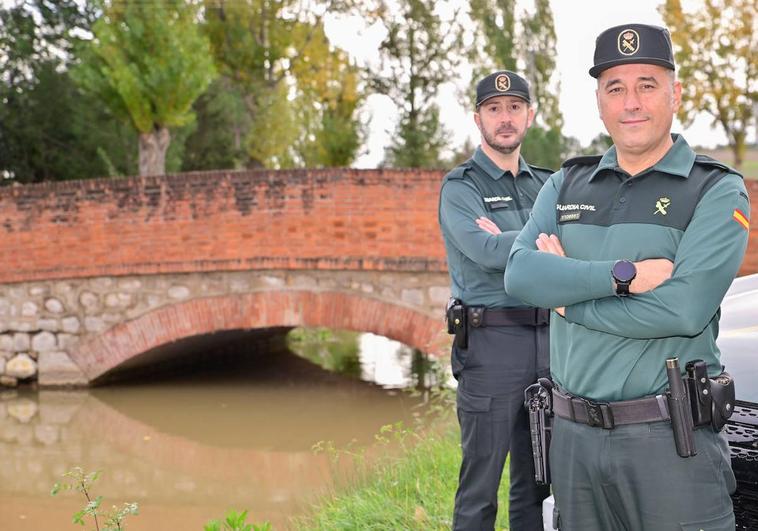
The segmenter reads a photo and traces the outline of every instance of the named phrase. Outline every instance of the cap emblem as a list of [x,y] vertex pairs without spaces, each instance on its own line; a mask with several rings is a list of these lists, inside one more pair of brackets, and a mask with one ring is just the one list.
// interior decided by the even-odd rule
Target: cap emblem
[[639,35],[634,29],[625,29],[618,34],[618,49],[621,54],[627,56],[635,55],[639,49]]
[[511,86],[511,82],[509,77],[505,74],[501,74],[496,77],[495,82],[495,86],[498,91],[503,92],[507,92]]

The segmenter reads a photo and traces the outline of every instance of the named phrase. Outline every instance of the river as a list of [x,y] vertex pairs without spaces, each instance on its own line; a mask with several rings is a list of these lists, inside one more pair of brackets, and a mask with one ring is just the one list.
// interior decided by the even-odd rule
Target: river
[[[419,383],[418,362],[409,348],[369,334],[358,337],[358,346],[340,352],[342,374],[322,368],[289,351],[246,359],[215,371],[189,371],[139,382],[130,381],[84,390],[0,390],[0,530],[7,531],[71,530],[83,528],[71,523],[71,515],[85,504],[82,496],[71,491],[50,496],[51,487],[68,470],[78,465],[87,471],[103,471],[92,491],[104,497],[104,506],[137,501],[141,513],[126,520],[128,530],[201,530],[208,519],[221,518],[229,508],[250,510],[249,521],[270,521],[276,529],[286,528],[290,516],[304,513],[317,497],[340,482],[335,478],[343,475],[328,453],[312,451],[318,441],[333,441],[337,448],[369,449],[380,426],[401,421],[410,425],[419,414],[421,400],[397,389]],[[304,357],[323,356],[323,348],[313,348]]]

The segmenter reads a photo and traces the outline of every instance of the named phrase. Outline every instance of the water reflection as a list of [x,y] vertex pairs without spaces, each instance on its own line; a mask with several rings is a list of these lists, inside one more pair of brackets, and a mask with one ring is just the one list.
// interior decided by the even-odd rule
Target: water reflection
[[444,366],[420,351],[397,341],[370,333],[358,333],[347,331],[334,331],[322,328],[309,329],[299,328],[289,332],[288,343],[291,349],[303,357],[331,371],[346,375],[358,377],[365,381],[375,383],[387,389],[396,389],[409,388],[428,389],[437,385],[443,380]]
[[[0,529],[11,531],[79,528],[69,523],[71,514],[82,506],[75,494],[50,499],[50,488],[68,468],[80,466],[87,470],[101,469],[105,472],[96,489],[110,503],[138,501],[142,513],[128,522],[129,530],[200,529],[208,519],[220,517],[228,508],[247,508],[257,522],[267,519],[279,527],[286,525],[287,517],[301,511],[314,495],[333,483],[335,471],[327,455],[312,453],[311,446],[321,440],[332,440],[339,444],[369,445],[380,426],[399,421],[412,422],[418,399],[319,368],[288,351],[249,359],[224,373],[198,374],[141,384],[118,385],[83,391],[13,391],[0,394]],[[399,369],[387,368],[374,356],[373,366],[354,349],[359,375],[377,377],[383,385],[401,386],[408,381],[408,362],[398,361]]]

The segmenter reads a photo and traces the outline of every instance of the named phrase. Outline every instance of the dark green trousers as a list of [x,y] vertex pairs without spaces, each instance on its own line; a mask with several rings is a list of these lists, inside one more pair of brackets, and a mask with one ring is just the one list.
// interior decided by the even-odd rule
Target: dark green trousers
[[528,418],[524,405],[524,391],[526,387],[548,373],[549,346],[548,326],[509,326],[472,329],[469,335],[469,348],[465,350],[452,349],[453,372],[458,381],[457,412],[461,430],[462,461],[456,497],[453,530],[478,531],[494,529],[498,505],[497,494],[506,457],[510,454],[509,528],[515,531],[542,531],[541,503],[549,494],[549,488],[537,486],[535,482]]
[[550,453],[553,494],[560,515],[561,531],[734,531],[735,521],[730,495],[736,487],[726,439],[709,428],[698,429],[695,433],[696,456],[682,459],[676,452],[670,422],[659,422],[619,426],[609,431],[555,417]]

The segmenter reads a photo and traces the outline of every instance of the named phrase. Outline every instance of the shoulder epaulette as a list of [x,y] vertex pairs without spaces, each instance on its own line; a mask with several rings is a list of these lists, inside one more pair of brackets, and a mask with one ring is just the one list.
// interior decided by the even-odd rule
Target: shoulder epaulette
[[562,163],[562,167],[568,167],[576,165],[597,165],[603,157],[600,155],[595,155],[593,156],[580,156],[569,159]]
[[547,172],[551,174],[555,172],[555,170],[548,168],[542,167],[527,163],[527,164],[530,168],[534,170],[538,170]]
[[744,178],[742,174],[738,171],[731,167],[711,157],[706,155],[698,154],[695,158],[695,163],[701,165],[715,167],[720,169],[728,173],[732,173]]
[[456,180],[460,180],[464,178],[465,172],[471,168],[470,161],[465,161],[453,169],[445,176],[445,180],[455,179]]

